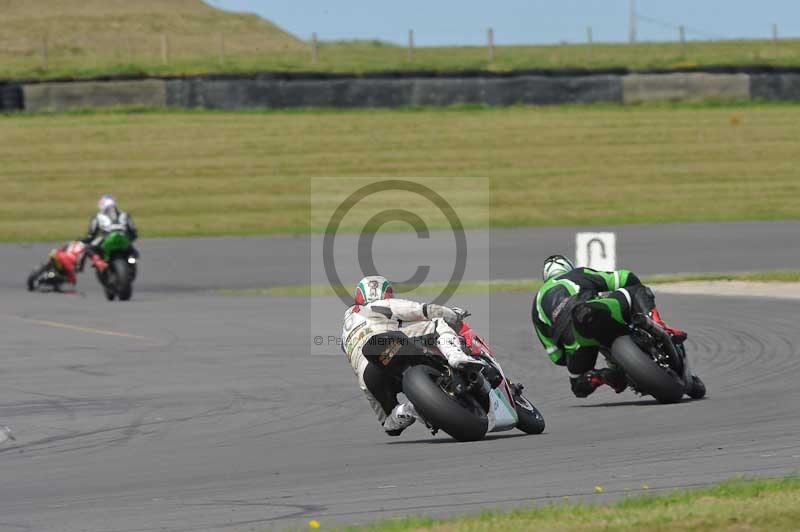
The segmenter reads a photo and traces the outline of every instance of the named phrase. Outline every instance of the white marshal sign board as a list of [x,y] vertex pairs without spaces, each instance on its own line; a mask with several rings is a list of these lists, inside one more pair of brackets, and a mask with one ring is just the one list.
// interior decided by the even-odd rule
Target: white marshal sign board
[[616,237],[615,233],[607,232],[591,233],[588,232],[576,233],[576,250],[575,255],[577,267],[588,267],[596,270],[605,271],[611,271],[616,269]]

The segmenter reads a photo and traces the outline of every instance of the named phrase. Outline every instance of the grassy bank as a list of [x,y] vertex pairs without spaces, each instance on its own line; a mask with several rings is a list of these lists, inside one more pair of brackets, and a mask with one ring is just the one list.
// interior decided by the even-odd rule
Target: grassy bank
[[645,530],[656,532],[677,530],[708,531],[795,531],[800,517],[800,479],[795,477],[769,480],[731,480],[709,488],[694,490],[677,490],[665,495],[629,497],[619,502],[602,506],[562,503],[539,508],[505,512],[485,512],[479,515],[447,520],[416,518],[378,523],[372,525],[345,529],[351,532],[388,532],[425,531],[448,532],[461,531],[482,532],[529,530],[578,531],[634,531]]
[[[376,40],[366,41],[326,42],[322,33],[316,63],[312,59],[309,35],[293,36],[269,21],[254,15],[220,10],[200,0],[141,0],[122,2],[103,0],[0,0],[0,78],[30,78],[89,77],[111,75],[177,75],[215,72],[248,73],[259,71],[311,71],[360,73],[391,70],[424,70],[447,71],[486,69],[499,71],[536,68],[626,68],[641,69],[756,64],[800,66],[800,39],[783,39],[776,44],[769,40],[727,40],[676,42],[607,43],[516,46],[496,46],[493,60],[489,61],[487,48],[480,46],[417,47],[412,58],[405,47]],[[475,37],[483,36],[484,28],[475,28]]]
[[[652,276],[642,278],[644,283],[650,285],[683,282],[718,281],[775,282],[800,282],[800,271],[767,271],[763,272],[733,273],[706,273]],[[538,279],[518,279],[520,280],[465,281],[459,284],[457,290],[457,295],[478,294],[513,293],[518,292],[533,293],[541,287],[542,281]],[[223,295],[278,296],[331,296],[335,294],[334,289],[329,285],[291,285],[237,290],[223,289],[214,292]],[[419,287],[414,288],[400,284],[395,285],[395,291],[398,295],[408,297],[422,296],[441,293],[446,287],[446,283],[427,283]],[[345,291],[349,293],[354,287],[346,286]]]
[[251,14],[231,13],[214,8],[200,0],[141,0],[131,1],[87,0],[0,0],[0,78],[29,78],[84,77],[112,74],[163,74],[220,69],[221,54],[220,47],[224,47],[234,63],[270,56],[300,57],[307,51],[307,45],[266,20]]
[[[147,75],[170,76],[212,73],[252,73],[265,71],[363,73],[386,71],[454,71],[477,70],[504,71],[520,69],[593,69],[626,68],[635,70],[689,68],[717,65],[749,65],[800,66],[800,40],[782,40],[777,47],[768,40],[690,41],[684,49],[678,42],[610,43],[534,45],[496,46],[493,60],[489,62],[487,50],[484,46],[417,47],[411,60],[405,47],[378,41],[323,42],[319,45],[317,63],[313,62],[310,44],[290,37],[264,21],[261,33],[258,22],[243,15],[220,16],[226,23],[213,23],[216,17],[196,18],[194,27],[147,28],[147,19],[133,19],[117,28],[116,33],[93,31],[87,21],[77,20],[66,33],[50,32],[46,62],[43,50],[43,36],[49,33],[40,25],[30,26],[9,51],[0,51],[0,78],[50,79],[55,78],[85,78],[110,75]],[[162,50],[162,34],[169,44],[166,62]]]
[[[471,202],[470,177],[491,177],[491,223],[493,227],[659,222],[800,219],[800,183],[795,162],[800,128],[800,106],[747,104],[723,106],[570,107],[395,111],[389,110],[241,113],[203,112],[74,114],[0,117],[0,184],[4,193],[0,213],[0,241],[60,240],[74,237],[83,231],[99,194],[110,190],[133,215],[145,236],[241,235],[308,232],[309,222],[309,176],[340,177],[343,190],[330,193],[329,201],[344,199],[347,177],[444,177],[452,179],[448,202]],[[467,228],[486,224],[486,210],[464,218]]]

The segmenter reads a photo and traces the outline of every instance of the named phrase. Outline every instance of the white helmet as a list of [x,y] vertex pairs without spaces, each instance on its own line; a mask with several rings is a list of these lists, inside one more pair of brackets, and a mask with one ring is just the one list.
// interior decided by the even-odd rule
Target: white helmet
[[354,301],[356,305],[362,305],[386,299],[393,298],[393,289],[391,284],[385,277],[376,275],[364,277],[358,284],[354,296]]
[[104,194],[98,201],[98,208],[99,212],[103,213],[107,213],[110,209],[116,209],[116,200],[112,195],[108,194]]
[[544,260],[542,279],[546,281],[554,277],[567,273],[575,268],[572,262],[567,258],[561,255],[553,255]]

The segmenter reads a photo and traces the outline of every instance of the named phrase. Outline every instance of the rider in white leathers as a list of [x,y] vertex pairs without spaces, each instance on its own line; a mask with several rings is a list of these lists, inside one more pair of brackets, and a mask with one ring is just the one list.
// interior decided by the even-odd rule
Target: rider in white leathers
[[[399,347],[398,337],[410,343],[429,341],[435,344],[453,367],[458,367],[475,361],[463,351],[458,337],[451,325],[460,321],[464,317],[465,311],[434,304],[425,304],[403,299],[394,299],[391,284],[383,276],[368,276],[360,281],[355,293],[354,304],[345,311],[342,335],[343,347],[359,380],[359,384],[388,435],[396,436],[413,423],[417,416],[412,403],[398,404],[397,395],[401,390],[394,379],[389,378],[386,368]],[[389,337],[394,343],[386,342]]]

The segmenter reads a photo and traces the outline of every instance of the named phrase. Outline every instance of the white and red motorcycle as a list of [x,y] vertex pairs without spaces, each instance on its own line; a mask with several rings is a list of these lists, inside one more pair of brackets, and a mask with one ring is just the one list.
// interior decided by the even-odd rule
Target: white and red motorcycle
[[545,422],[541,414],[522,393],[523,385],[509,382],[487,343],[473,332],[468,323],[463,322],[458,332],[466,352],[475,357],[475,363],[459,369],[450,368],[445,357],[435,347],[423,345],[416,355],[400,357],[402,370],[402,387],[405,396],[415,407],[418,414],[435,435],[440,429],[459,441],[474,441],[482,439],[487,433],[505,431],[516,428],[528,434],[538,434],[544,431]]

